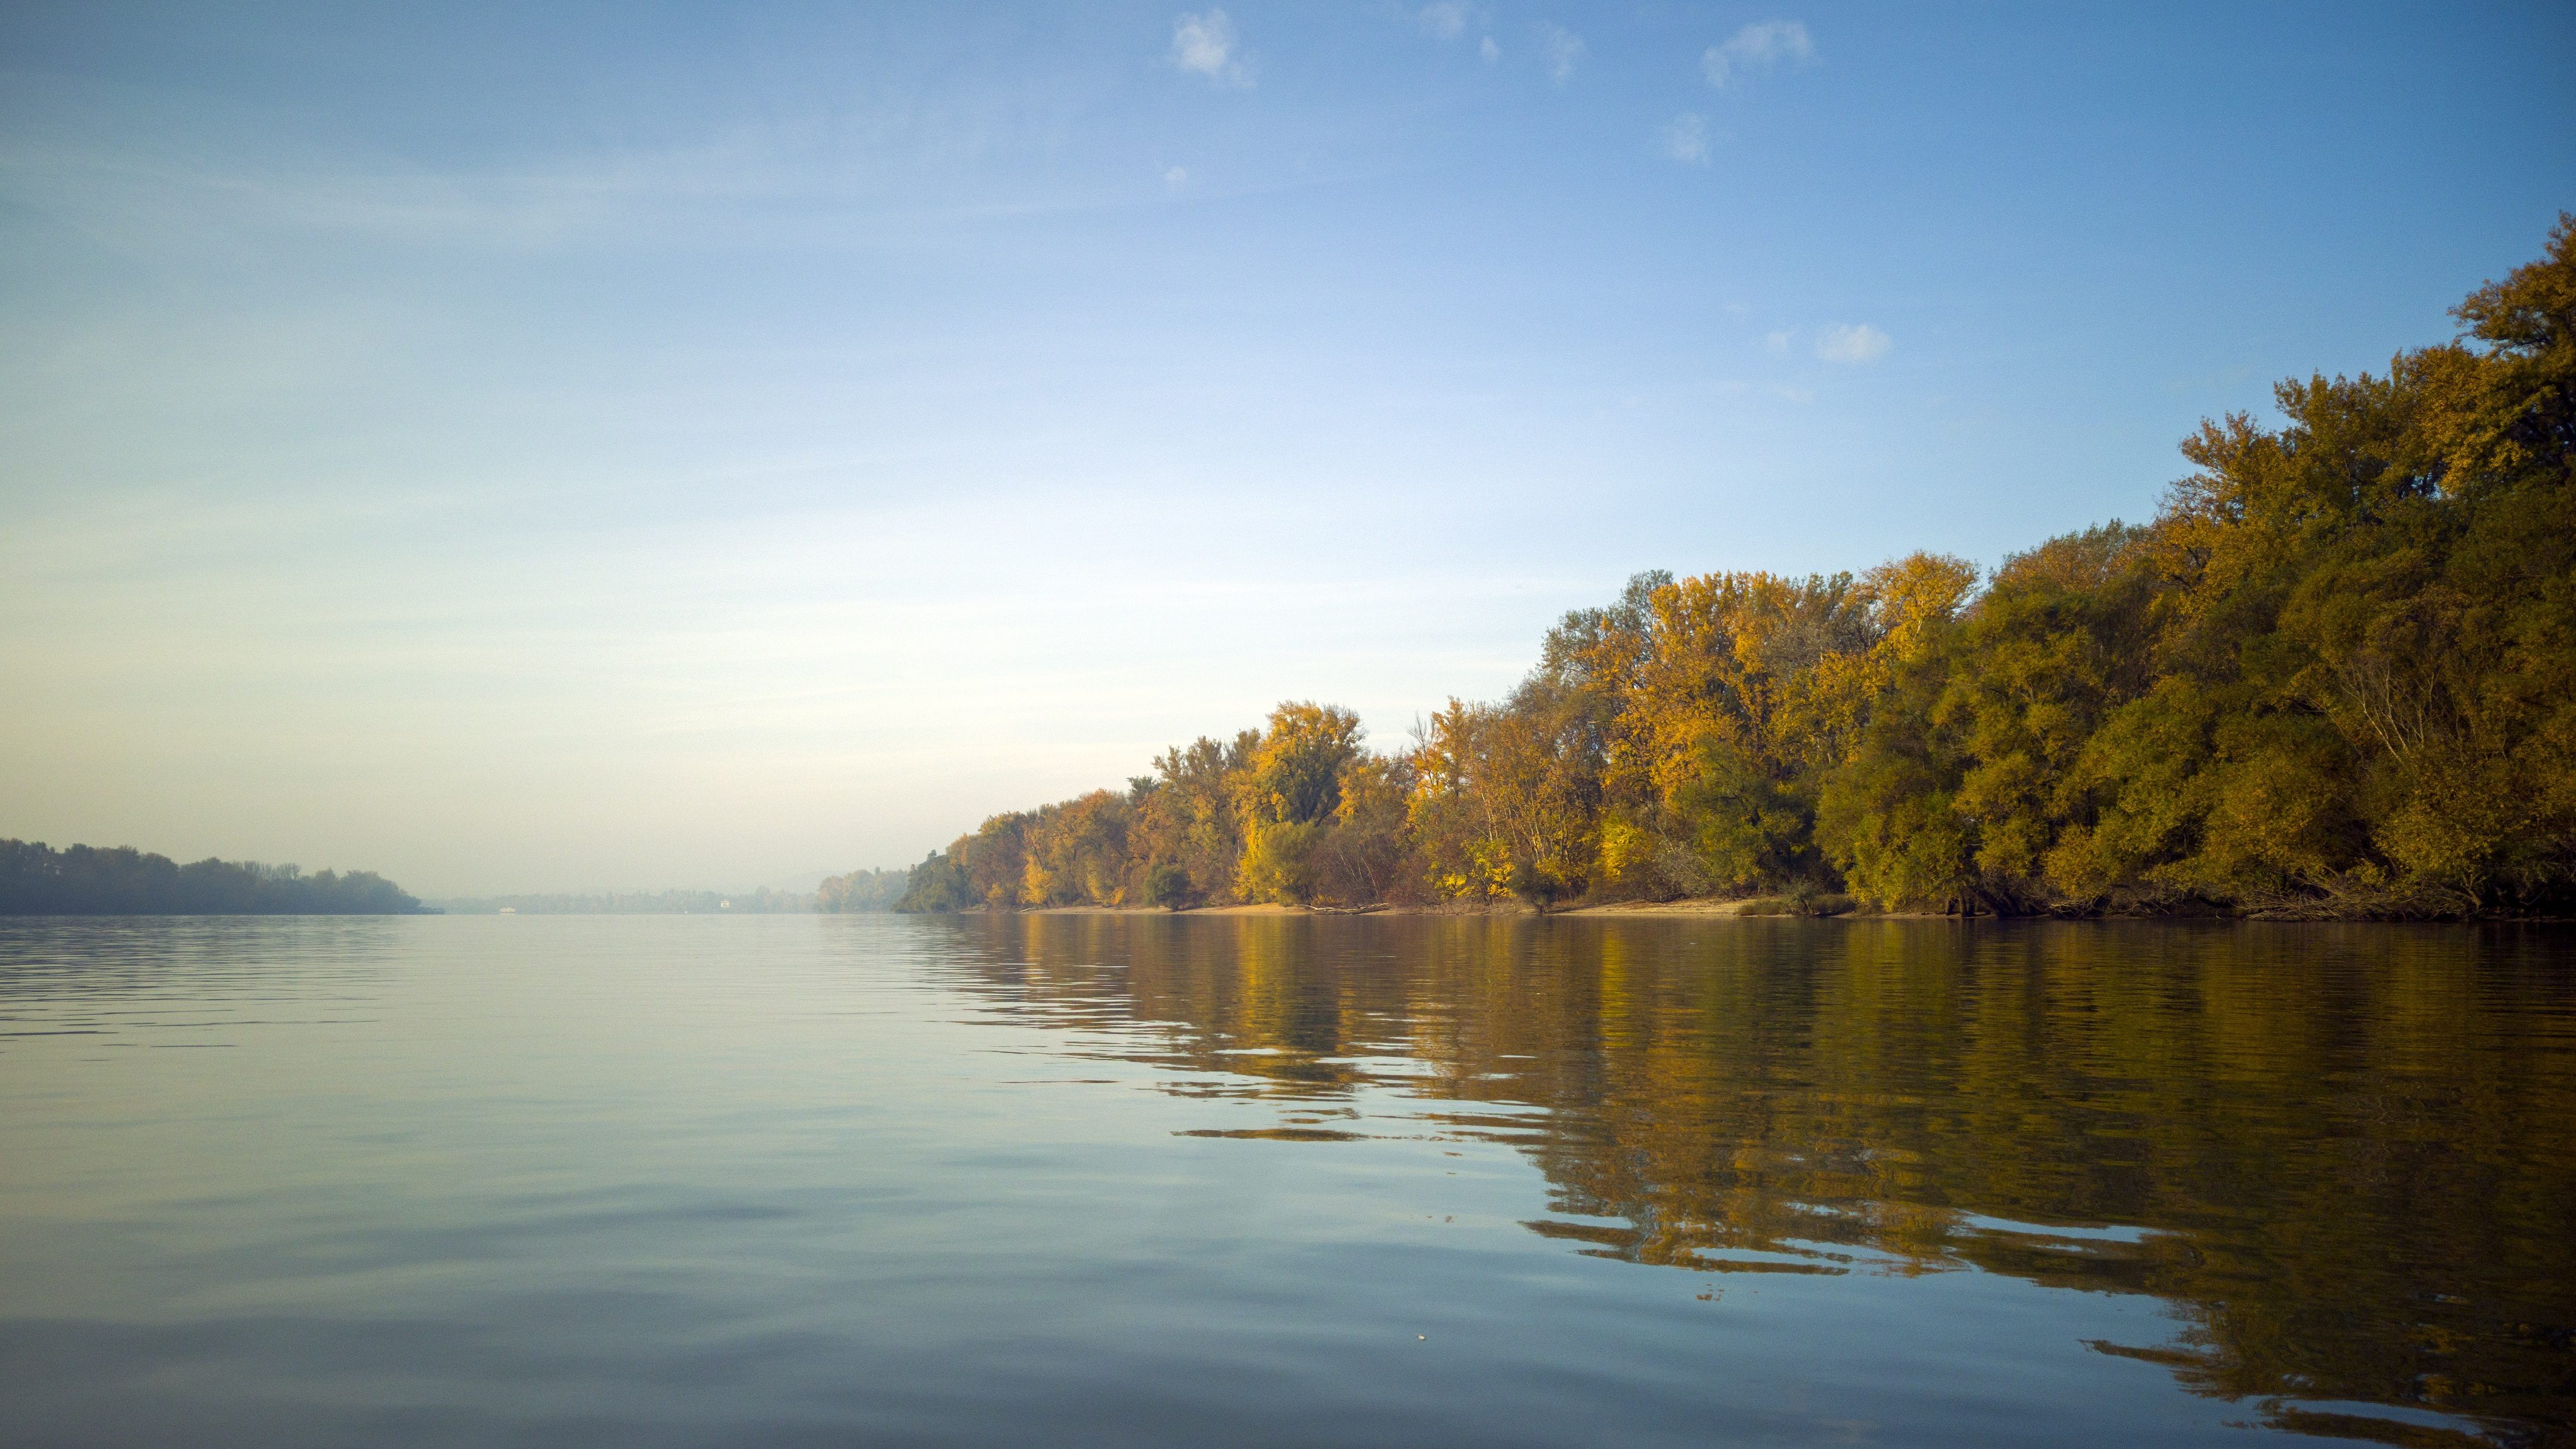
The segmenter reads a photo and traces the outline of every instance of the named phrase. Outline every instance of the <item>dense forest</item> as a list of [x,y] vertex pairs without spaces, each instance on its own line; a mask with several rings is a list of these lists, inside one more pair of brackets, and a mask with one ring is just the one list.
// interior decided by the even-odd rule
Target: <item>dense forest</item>
[[0,915],[310,914],[412,914],[423,909],[420,902],[380,876],[367,872],[302,874],[297,866],[206,859],[185,865],[128,847],[104,848],[76,845],[57,852],[44,844],[0,839]]
[[1351,711],[1283,703],[1260,729],[1171,749],[1125,788],[995,817],[913,869],[903,909],[933,911],[1076,905],[1559,903],[1735,894],[1850,895],[1879,908],[2001,913],[2212,910],[2288,916],[2442,916],[2576,907],[2576,216],[2561,215],[2546,255],[2460,303],[2458,339],[2398,354],[2385,376],[2291,379],[2275,388],[2279,427],[2240,413],[2206,423],[2181,446],[2191,466],[2150,523],[2112,522],[2013,554],[1988,576],[1958,558],[1919,553],[1851,576],[1639,575],[1614,604],[1570,613],[1545,639],[1538,666],[1506,700],[1444,707],[1399,751],[1370,750]]

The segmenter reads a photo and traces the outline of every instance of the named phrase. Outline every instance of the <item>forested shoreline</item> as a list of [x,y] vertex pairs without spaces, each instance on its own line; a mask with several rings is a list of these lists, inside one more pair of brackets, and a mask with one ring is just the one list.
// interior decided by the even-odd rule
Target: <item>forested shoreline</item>
[[58,851],[43,843],[0,839],[0,915],[411,914],[422,912],[422,903],[372,871],[340,873],[327,869],[306,876],[297,866],[206,859],[184,865],[128,847],[100,848],[77,844]]
[[2147,524],[2108,523],[2013,554],[1988,577],[1961,559],[1920,552],[1855,575],[1639,574],[1614,604],[1570,613],[1544,640],[1539,665],[1505,701],[1447,704],[1398,751],[1367,749],[1355,714],[1315,703],[1283,703],[1260,729],[1171,749],[1126,787],[993,817],[913,869],[900,908],[920,912],[1089,905],[1538,905],[1767,893],[1804,901],[1843,891],[1875,909],[1976,913],[2223,912],[2273,916],[2431,918],[2576,910],[2576,217],[2562,215],[2545,256],[2454,308],[2461,337],[2397,355],[2385,376],[2291,379],[2276,387],[2277,429],[2241,413],[2205,423],[2180,449],[2193,467]]

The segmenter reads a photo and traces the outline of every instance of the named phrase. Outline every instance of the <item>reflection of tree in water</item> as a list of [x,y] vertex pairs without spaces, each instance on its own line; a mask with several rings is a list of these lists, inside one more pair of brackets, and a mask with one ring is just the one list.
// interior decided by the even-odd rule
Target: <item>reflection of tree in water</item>
[[[2232,1398],[2393,1403],[2476,1416],[2510,1438],[2576,1430],[2576,993],[2563,936],[2503,931],[2079,925],[1964,930],[1955,924],[1071,917],[961,919],[960,964],[997,1010],[1085,1033],[1073,1050],[1149,1063],[1174,1073],[1169,1090],[1277,1100],[1283,1123],[1241,1134],[1306,1140],[1368,1134],[1353,1108],[1412,1099],[1414,1129],[1512,1144],[1532,1155],[1552,1185],[1551,1217],[1529,1226],[1602,1256],[1705,1271],[1910,1274],[1979,1268],[2053,1286],[2156,1295],[2183,1325],[2177,1345],[2094,1345],[2168,1366],[2192,1391]],[[2275,1427],[2409,1442],[2455,1442],[2455,1434],[2265,1402]]]

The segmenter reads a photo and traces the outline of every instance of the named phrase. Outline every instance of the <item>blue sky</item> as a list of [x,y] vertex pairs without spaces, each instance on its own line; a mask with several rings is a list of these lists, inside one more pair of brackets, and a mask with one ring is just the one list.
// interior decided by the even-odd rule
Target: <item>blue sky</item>
[[1165,744],[1246,726],[1282,697],[1345,702],[1392,746],[1420,711],[1509,689],[1550,621],[1644,569],[1851,570],[1920,547],[1992,561],[2055,532],[2152,511],[2198,418],[2265,405],[2278,376],[2360,370],[2450,333],[2449,304],[2535,254],[2576,183],[2576,12],[2564,6],[2035,8],[1234,4],[1081,6],[309,9],[14,7],[0,13],[0,669],[0,834],[382,869],[425,893],[689,883],[740,886],[913,859],[990,812],[1123,780]]

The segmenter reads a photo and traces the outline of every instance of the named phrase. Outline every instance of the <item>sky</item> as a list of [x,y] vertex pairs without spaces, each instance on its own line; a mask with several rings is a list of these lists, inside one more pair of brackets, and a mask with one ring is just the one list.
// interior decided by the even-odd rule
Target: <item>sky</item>
[[1286,698],[1347,704],[1386,748],[1446,700],[1507,693],[1564,611],[1606,601],[1637,570],[1835,572],[1928,548],[1984,563],[2107,517],[2149,518],[2202,417],[2268,410],[2275,379],[2361,371],[2454,333],[2446,308],[2539,252],[2576,179],[2576,9],[2563,4],[2078,7],[1260,3],[1182,5],[224,7],[10,4],[0,25],[0,836],[381,871],[423,896],[679,885],[739,889],[915,860],[992,813],[1121,783],[1168,745],[1250,726]]

